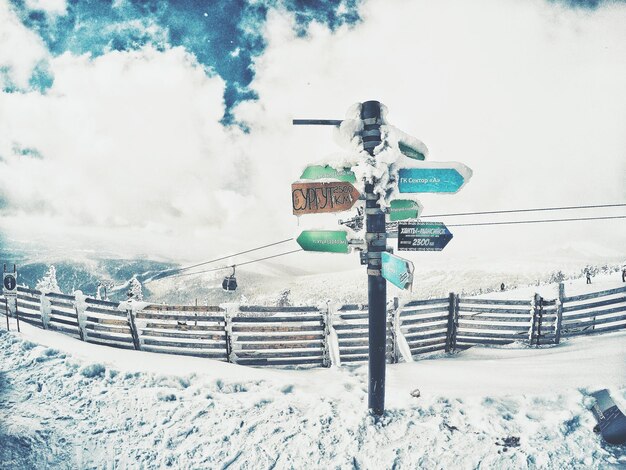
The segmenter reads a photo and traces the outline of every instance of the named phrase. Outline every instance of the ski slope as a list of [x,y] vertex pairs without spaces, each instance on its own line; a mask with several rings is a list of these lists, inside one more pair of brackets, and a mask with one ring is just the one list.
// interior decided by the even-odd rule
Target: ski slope
[[[449,356],[442,354],[411,363],[389,365],[387,376],[387,412],[379,423],[367,414],[367,366],[301,370],[256,369],[204,359],[121,350],[81,342],[63,335],[22,324],[22,333],[0,331],[0,468],[18,468],[389,468],[468,469],[481,468],[626,468],[626,447],[604,446],[592,431],[595,421],[589,409],[588,392],[608,387],[619,405],[626,410],[626,332],[569,340],[556,347],[531,348],[517,344],[496,348],[475,348]],[[594,291],[617,285],[614,278],[594,280]],[[569,293],[585,291],[590,288],[577,281],[566,286]],[[499,295],[527,298],[527,292],[509,291]]]

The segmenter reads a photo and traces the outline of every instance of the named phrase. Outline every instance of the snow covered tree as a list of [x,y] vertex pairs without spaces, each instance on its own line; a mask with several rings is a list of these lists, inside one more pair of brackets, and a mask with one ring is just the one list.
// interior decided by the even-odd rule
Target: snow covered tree
[[127,293],[127,297],[131,300],[135,300],[139,301],[143,300],[142,288],[141,284],[135,276],[129,281],[129,289]]
[[598,266],[586,265],[584,269],[583,267],[582,273],[584,277],[588,272],[591,276],[597,276],[599,272]]
[[61,293],[57,280],[56,275],[56,269],[54,265],[50,265],[47,272],[45,274],[36,284],[36,289],[37,289],[45,293],[52,292],[57,293]]
[[286,307],[291,306],[291,303],[289,297],[290,293],[290,289],[286,289],[282,291],[281,291],[278,298],[276,303],[278,307]]
[[559,283],[564,281],[565,277],[564,273],[560,270],[558,271],[552,272],[549,279],[549,283]]

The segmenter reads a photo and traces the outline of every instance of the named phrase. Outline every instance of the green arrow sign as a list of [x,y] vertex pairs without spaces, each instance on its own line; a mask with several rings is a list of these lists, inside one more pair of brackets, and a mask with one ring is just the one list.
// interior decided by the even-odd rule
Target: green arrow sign
[[328,252],[337,253],[350,253],[347,237],[347,232],[343,231],[311,231],[307,230],[302,232],[296,241],[301,246],[303,250],[308,251]]
[[412,200],[392,200],[388,209],[389,217],[390,222],[397,221],[418,218],[423,208],[419,202]]
[[425,155],[420,151],[404,142],[398,141],[399,149],[402,154],[410,158],[418,160],[425,160]]
[[349,169],[338,170],[328,165],[323,166],[321,165],[313,165],[307,167],[301,175],[300,179],[321,179],[326,178],[340,181],[353,183],[356,182],[355,174]]
[[382,270],[382,275],[385,279],[401,289],[407,289],[412,287],[414,266],[412,262],[386,252],[381,252]]

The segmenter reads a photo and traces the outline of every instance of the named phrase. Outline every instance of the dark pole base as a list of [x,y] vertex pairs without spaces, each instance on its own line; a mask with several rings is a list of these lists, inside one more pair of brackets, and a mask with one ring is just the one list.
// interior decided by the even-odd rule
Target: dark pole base
[[368,405],[372,413],[379,416],[384,413],[385,401],[386,346],[386,280],[380,276],[368,275],[369,328],[369,364]]

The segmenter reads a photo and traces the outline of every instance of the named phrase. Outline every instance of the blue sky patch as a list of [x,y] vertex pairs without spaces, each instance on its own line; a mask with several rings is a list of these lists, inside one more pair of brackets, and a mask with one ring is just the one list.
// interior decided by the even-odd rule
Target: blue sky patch
[[[226,81],[225,97],[226,113],[222,121],[227,124],[233,123],[232,110],[238,102],[257,98],[249,86],[254,77],[253,59],[264,51],[266,45],[261,34],[269,9],[282,8],[294,14],[297,22],[296,30],[299,35],[305,35],[310,24],[314,21],[325,25],[333,30],[345,24],[354,24],[360,20],[358,12],[359,0],[270,0],[250,2],[239,0],[227,0],[207,3],[190,0],[126,0],[122,1],[100,0],[69,0],[65,16],[49,15],[44,12],[29,10],[24,0],[10,0],[25,26],[39,34],[52,54],[59,55],[67,51],[77,55],[88,53],[95,57],[113,50],[123,51],[136,49],[149,45],[161,50],[168,47],[181,46],[194,55],[207,71],[213,70]],[[52,85],[54,79],[44,65],[36,69],[30,84],[33,90],[43,91]]]

